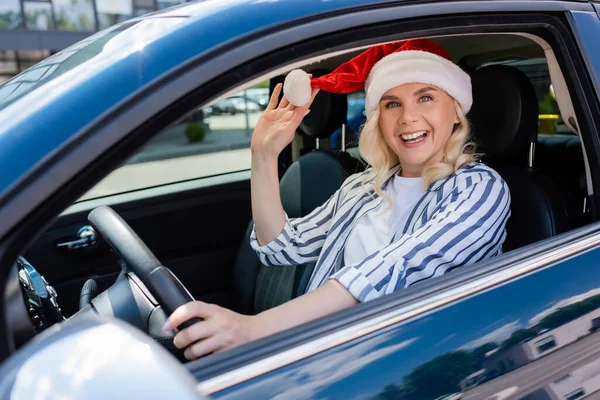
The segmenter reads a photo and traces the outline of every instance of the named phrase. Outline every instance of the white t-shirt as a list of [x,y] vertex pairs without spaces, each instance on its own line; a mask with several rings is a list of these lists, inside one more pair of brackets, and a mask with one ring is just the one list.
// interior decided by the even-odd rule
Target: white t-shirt
[[395,233],[403,228],[415,204],[424,192],[423,187],[423,178],[407,178],[395,175],[389,182],[384,191],[392,200],[392,208],[383,213],[381,212],[390,206],[388,202],[382,202],[380,206],[360,216],[347,240],[344,251],[344,265],[356,264],[363,260],[369,255],[383,248],[391,243]]

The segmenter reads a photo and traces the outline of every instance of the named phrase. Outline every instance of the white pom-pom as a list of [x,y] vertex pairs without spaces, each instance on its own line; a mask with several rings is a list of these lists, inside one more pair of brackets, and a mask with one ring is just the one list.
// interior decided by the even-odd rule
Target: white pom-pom
[[309,103],[311,96],[311,89],[310,78],[308,74],[302,70],[297,69],[290,72],[285,79],[283,87],[284,96],[288,99],[290,103],[298,107],[304,106]]

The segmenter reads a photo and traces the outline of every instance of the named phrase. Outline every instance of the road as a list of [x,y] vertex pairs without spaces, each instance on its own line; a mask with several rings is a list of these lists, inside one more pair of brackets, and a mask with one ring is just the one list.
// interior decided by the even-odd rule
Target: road
[[506,397],[502,396],[503,400],[519,399],[528,394],[548,384],[574,370],[600,358],[600,331],[582,339],[530,363],[520,368],[474,388],[462,394],[461,400],[480,399],[499,399],[498,393],[507,393],[508,388],[517,388],[517,391]]

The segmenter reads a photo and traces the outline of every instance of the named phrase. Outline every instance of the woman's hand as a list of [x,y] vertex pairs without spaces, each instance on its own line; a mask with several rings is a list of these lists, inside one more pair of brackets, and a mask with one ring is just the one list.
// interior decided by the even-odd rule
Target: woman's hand
[[277,157],[281,152],[292,140],[297,129],[305,115],[309,112],[309,107],[320,89],[313,89],[311,99],[309,103],[302,107],[293,106],[284,96],[279,104],[277,104],[282,88],[281,82],[275,87],[268,105],[258,121],[253,133],[251,143],[251,150],[254,155],[270,157]]
[[192,301],[175,310],[168,319],[162,330],[170,331],[193,317],[198,317],[204,319],[178,332],[174,339],[175,346],[180,349],[185,349],[184,356],[190,360],[215,352],[221,351],[253,340],[261,336],[257,328],[256,317],[239,314],[219,306],[198,301]]

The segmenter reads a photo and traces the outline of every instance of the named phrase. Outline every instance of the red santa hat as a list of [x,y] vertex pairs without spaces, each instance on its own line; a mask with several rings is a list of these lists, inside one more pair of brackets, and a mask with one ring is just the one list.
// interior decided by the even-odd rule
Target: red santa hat
[[393,88],[408,83],[423,83],[433,85],[443,90],[457,100],[465,113],[470,110],[472,103],[471,81],[469,75],[451,61],[448,53],[442,46],[428,39],[414,39],[405,41],[374,46],[347,62],[341,65],[329,74],[311,79],[303,70],[292,70],[285,79],[283,91],[285,96],[295,106],[305,106],[310,100],[312,88],[317,88],[333,93],[350,93],[364,88],[366,93],[365,108],[368,114],[375,109],[384,93]]

